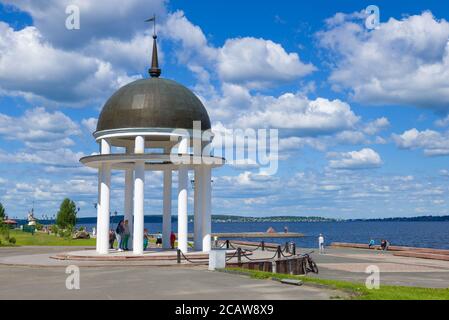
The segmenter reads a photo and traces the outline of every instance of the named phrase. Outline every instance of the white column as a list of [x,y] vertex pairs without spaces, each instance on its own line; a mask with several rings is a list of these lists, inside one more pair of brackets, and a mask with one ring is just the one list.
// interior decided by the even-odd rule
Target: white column
[[202,171],[200,167],[196,167],[194,171],[194,247],[196,251],[202,251],[202,212],[201,208],[202,202],[201,204],[202,188]]
[[207,252],[211,250],[211,166],[202,166],[202,193],[201,198],[202,206],[202,251]]
[[[128,222],[128,226],[130,231],[133,230],[133,204],[134,184],[134,170],[132,169],[126,169],[125,174],[125,188],[124,211],[124,219],[129,221]],[[133,248],[132,243],[133,239],[132,232],[130,232],[130,237],[128,241],[130,249],[132,249]]]
[[172,170],[166,169],[163,173],[163,224],[162,228],[163,232],[162,235],[163,235],[162,239],[163,249],[167,249],[171,248],[170,243],[170,237],[172,229],[171,216],[171,211],[172,189]]
[[[187,204],[188,196],[187,198],[188,175],[188,171],[186,167],[182,165],[180,165],[178,173],[178,249],[185,253],[188,251],[188,223],[187,208]],[[180,154],[187,154],[188,138],[183,137],[179,145],[178,152]]]
[[[110,189],[111,173],[111,169],[109,164],[102,164],[100,172],[100,205],[99,214],[97,218],[97,227],[98,231],[97,238],[97,252],[100,254],[107,254],[109,251],[109,236],[110,214]],[[110,145],[108,141],[102,138],[101,143],[101,154],[110,154]]]
[[101,238],[101,232],[99,226],[100,226],[101,218],[101,202],[100,204],[101,198],[101,187],[102,171],[102,167],[100,166],[98,170],[98,183],[97,210],[97,217],[96,236],[96,252],[98,253],[100,252],[101,244],[100,246]]
[[[145,170],[145,162],[141,160],[135,162],[134,189],[134,217],[133,240],[133,254],[143,254],[143,240],[144,218],[144,192]],[[135,140],[135,148],[134,153],[139,154],[143,154],[145,147],[145,141],[143,136],[137,136]]]

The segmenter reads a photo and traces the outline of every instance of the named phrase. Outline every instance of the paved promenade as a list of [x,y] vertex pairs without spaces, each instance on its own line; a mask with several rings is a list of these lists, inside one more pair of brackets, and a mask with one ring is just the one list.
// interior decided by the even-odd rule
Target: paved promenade
[[[23,247],[21,248],[0,248],[0,299],[176,299],[278,299],[282,300],[299,299],[328,299],[338,296],[345,296],[342,292],[307,286],[295,286],[283,284],[269,280],[258,280],[238,275],[207,271],[205,266],[174,266],[157,267],[149,265],[143,266],[134,266],[127,263],[121,266],[116,263],[112,266],[99,266],[91,262],[55,261],[55,264],[46,267],[42,265],[44,257],[57,252],[69,250],[78,250],[82,248],[59,248],[33,247]],[[65,284],[66,279],[65,266],[72,263],[80,266],[80,290],[67,290]],[[17,262],[26,262],[26,266],[1,265],[5,260],[9,262],[12,257]],[[33,259],[36,265],[32,264]]]
[[385,252],[361,249],[338,249],[327,249],[325,255],[314,254],[313,257],[317,263],[320,271],[318,277],[332,279],[365,282],[367,275],[365,271],[368,266],[375,265],[379,267],[381,284],[441,288],[449,288],[449,261],[430,260],[426,259],[393,256],[392,252]]
[[[207,271],[207,266],[187,263],[179,265],[172,261],[160,262],[156,264],[152,261],[119,262],[91,261],[61,261],[48,258],[56,253],[86,249],[77,247],[64,248],[58,247],[19,247],[17,248],[0,248],[0,299],[169,299],[326,299],[345,296],[342,292],[305,285],[298,287],[267,280],[257,280],[238,275]],[[443,288],[449,286],[449,262],[396,256],[383,252],[344,248],[346,249],[328,249],[324,255],[312,254],[320,270],[318,275],[308,274],[322,278],[364,282],[367,276],[365,272],[367,266],[374,265],[379,267],[381,274],[381,284]],[[79,265],[81,272],[81,290],[67,290],[65,286],[65,267],[71,264]],[[252,259],[273,256],[272,252],[255,251]],[[299,252],[308,252],[306,248]]]

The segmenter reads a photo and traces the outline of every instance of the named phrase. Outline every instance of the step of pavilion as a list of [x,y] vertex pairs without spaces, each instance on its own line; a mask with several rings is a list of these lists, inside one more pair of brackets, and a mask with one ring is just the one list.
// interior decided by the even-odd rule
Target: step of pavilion
[[[94,250],[84,250],[82,251],[78,251],[61,253],[51,256],[52,259],[61,260],[69,260],[92,261],[125,261],[168,260],[177,260],[177,252],[173,250],[156,250],[146,251],[141,255],[134,255],[132,251],[119,252],[115,250],[110,250],[110,253],[106,255],[99,254]],[[184,256],[191,260],[208,262],[209,254],[205,252],[189,252],[184,254]],[[228,257],[235,255],[235,250],[227,250],[226,255]],[[181,261],[186,260],[182,256]]]

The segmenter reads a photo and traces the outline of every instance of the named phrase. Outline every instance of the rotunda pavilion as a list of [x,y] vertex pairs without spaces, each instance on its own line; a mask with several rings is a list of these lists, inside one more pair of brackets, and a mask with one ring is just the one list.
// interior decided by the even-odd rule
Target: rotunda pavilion
[[153,35],[152,65],[149,71],[150,77],[130,83],[117,90],[109,99],[102,109],[94,136],[99,146],[100,154],[82,157],[79,162],[89,167],[98,169],[97,237],[96,250],[98,254],[109,254],[111,175],[112,170],[124,171],[125,177],[124,206],[124,219],[128,220],[131,233],[132,252],[137,255],[143,254],[144,223],[145,171],[163,171],[163,205],[162,242],[165,249],[170,249],[170,234],[172,230],[172,176],[174,171],[178,171],[177,201],[178,247],[185,254],[188,250],[188,173],[193,170],[194,176],[194,250],[208,252],[211,248],[211,169],[224,164],[224,159],[212,156],[211,144],[213,136],[209,116],[203,104],[192,91],[177,82],[159,77],[161,73],[158,63],[156,35]]

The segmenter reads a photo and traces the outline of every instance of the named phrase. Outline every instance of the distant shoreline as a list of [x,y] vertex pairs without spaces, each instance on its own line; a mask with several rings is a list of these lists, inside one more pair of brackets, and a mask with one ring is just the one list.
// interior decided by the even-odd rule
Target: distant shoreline
[[[436,222],[449,221],[449,215],[443,216],[427,216],[405,217],[380,218],[358,219],[339,219],[311,216],[280,216],[258,217],[250,217],[231,215],[212,215],[212,222],[217,223],[264,223],[269,222],[274,223],[279,222],[283,223],[302,222],[316,223],[317,222]],[[162,215],[149,215],[145,217],[145,223],[162,223]],[[77,224],[87,224],[96,223],[96,217],[79,217],[77,220]],[[40,223],[45,224],[53,224],[55,220],[39,220]],[[112,216],[112,221],[116,222],[122,220],[123,216]],[[17,219],[19,224],[23,224],[27,222],[25,219]],[[172,221],[176,223],[177,217],[172,215]],[[193,222],[193,216],[189,216],[189,222]]]

